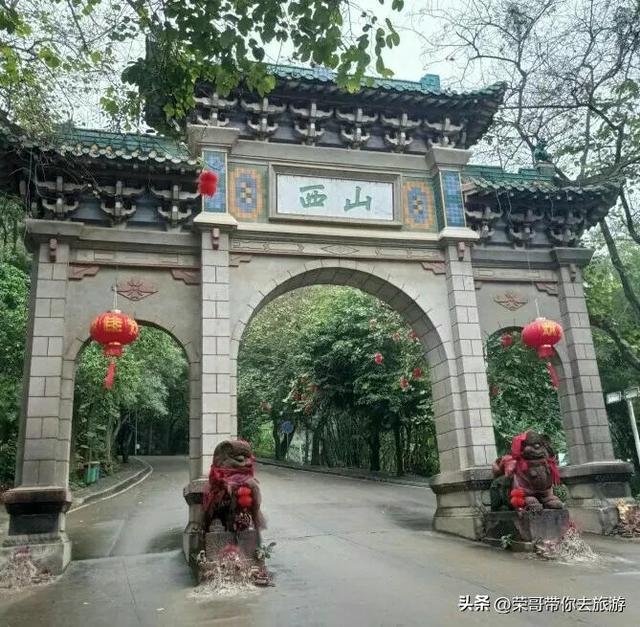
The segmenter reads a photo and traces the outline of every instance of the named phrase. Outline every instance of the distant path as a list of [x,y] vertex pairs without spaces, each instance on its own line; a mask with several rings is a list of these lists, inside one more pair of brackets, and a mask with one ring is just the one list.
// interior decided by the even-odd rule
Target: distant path
[[153,553],[182,548],[182,534],[187,522],[186,504],[182,494],[183,488],[189,482],[187,457],[140,457],[153,467],[153,473],[145,480],[121,494],[97,503],[92,503],[67,515],[67,532],[73,544],[73,559],[82,560],[92,558]]

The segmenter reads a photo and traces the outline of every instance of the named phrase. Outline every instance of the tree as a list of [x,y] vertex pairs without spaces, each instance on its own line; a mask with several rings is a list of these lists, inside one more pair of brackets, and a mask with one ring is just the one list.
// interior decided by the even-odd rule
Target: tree
[[[442,28],[441,36],[425,42],[425,53],[445,58],[460,68],[463,83],[467,86],[478,79],[506,81],[508,86],[504,102],[478,153],[482,159],[489,151],[504,167],[529,166],[540,141],[545,140],[554,157],[557,180],[578,185],[611,181],[619,182],[618,203],[610,215],[599,222],[599,232],[587,234],[588,243],[597,248],[595,265],[586,271],[588,301],[591,324],[598,330],[595,334],[601,373],[614,362],[613,355],[631,369],[636,384],[640,373],[640,345],[636,334],[640,319],[640,285],[637,281],[640,239],[639,210],[640,140],[640,4],[637,0],[523,0],[469,0],[446,11],[423,11],[416,19],[438,19]],[[612,373],[624,380],[630,375],[617,366]],[[604,376],[605,390],[612,379]]]
[[116,380],[112,390],[104,390],[103,382],[108,362],[99,345],[92,343],[87,346],[81,356],[76,374],[73,425],[73,457],[80,463],[100,459],[108,470],[113,462],[113,449],[118,426],[125,415],[138,425],[138,429],[149,434],[149,441],[157,443],[157,448],[167,453],[186,452],[188,437],[188,364],[182,350],[169,335],[158,329],[142,327],[139,339],[126,348],[124,356],[118,359]]
[[[245,332],[239,356],[238,407],[241,433],[244,437],[257,438],[261,423],[270,422],[276,457],[283,458],[290,440],[279,433],[281,423],[286,420],[308,436],[311,462],[332,465],[367,466],[375,470],[390,469],[389,456],[397,473],[403,474],[407,462],[410,470],[431,474],[437,466],[427,367],[423,360],[421,347],[396,312],[374,298],[351,288],[315,287],[295,291],[278,299],[259,312]],[[381,363],[376,363],[376,352],[382,356]]]
[[490,391],[491,408],[498,452],[501,455],[509,452],[513,436],[528,430],[532,429],[549,436],[556,452],[566,453],[566,444],[558,396],[551,384],[545,362],[540,360],[535,351],[522,344],[518,330],[504,332],[514,340],[510,346],[502,346],[502,333],[493,334],[488,338],[486,347],[487,361],[487,375]]
[[[83,94],[84,87],[97,83],[104,92],[101,101],[104,108],[120,125],[139,121],[141,104],[138,87],[151,98],[162,98],[167,119],[180,125],[194,104],[194,87],[198,81],[214,82],[223,95],[244,80],[248,88],[263,94],[273,89],[274,80],[267,72],[268,46],[288,46],[295,61],[308,62],[336,69],[338,83],[351,91],[357,90],[369,66],[374,64],[379,75],[390,76],[382,58],[383,50],[399,45],[399,36],[389,18],[383,20],[349,0],[291,0],[287,2],[260,0],[185,1],[177,0],[11,0],[0,4],[0,104],[15,122],[40,130],[47,121],[63,113],[68,117],[73,108],[70,90]],[[128,56],[131,50],[145,48],[151,53],[131,64]],[[388,0],[393,12],[403,10],[404,0]]]
[[0,485],[12,482],[14,472],[18,423],[20,386],[22,373],[27,322],[27,307],[29,284],[29,277],[21,270],[8,263],[0,262],[0,362],[3,366],[0,370]]

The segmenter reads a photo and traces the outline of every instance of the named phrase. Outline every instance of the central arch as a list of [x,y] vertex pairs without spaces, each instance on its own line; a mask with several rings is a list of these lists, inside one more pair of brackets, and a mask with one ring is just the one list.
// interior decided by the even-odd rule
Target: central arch
[[[355,262],[349,263],[342,260],[323,260],[303,263],[297,269],[281,272],[274,278],[265,278],[263,287],[254,289],[254,293],[247,299],[244,293],[245,307],[232,323],[230,354],[231,362],[231,432],[237,436],[237,360],[240,343],[245,330],[257,313],[266,305],[283,294],[299,288],[314,285],[336,285],[356,288],[378,298],[400,314],[416,333],[423,347],[425,358],[430,367],[434,416],[441,472],[468,466],[463,458],[467,447],[474,445],[466,440],[467,432],[456,428],[455,413],[461,410],[457,372],[446,303],[447,293],[443,280],[441,293],[428,294],[434,290],[419,291],[399,281],[404,264],[398,264],[397,277],[373,264]],[[261,264],[261,268],[269,271],[268,266]]]

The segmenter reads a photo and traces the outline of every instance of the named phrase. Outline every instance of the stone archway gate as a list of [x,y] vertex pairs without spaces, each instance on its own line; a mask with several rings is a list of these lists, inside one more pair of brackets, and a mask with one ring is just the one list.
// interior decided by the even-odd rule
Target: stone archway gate
[[[51,145],[36,145],[7,123],[0,124],[0,179],[9,190],[19,190],[32,210],[27,233],[34,257],[16,486],[5,499],[11,517],[6,546],[29,543],[54,571],[63,569],[71,555],[63,523],[70,500],[68,480],[75,361],[95,314],[110,307],[114,285],[128,314],[169,331],[183,347],[190,362],[190,482],[184,493],[191,510],[184,536],[185,553],[196,544],[200,521],[199,506],[213,450],[221,440],[237,435],[236,364],[241,334],[255,313],[270,300],[296,287],[321,283],[355,286],[379,297],[400,312],[422,340],[432,373],[434,408],[441,472],[431,481],[438,502],[434,528],[472,538],[481,538],[495,447],[483,351],[485,336],[503,328],[525,325],[540,312],[563,323],[566,337],[558,350],[561,365],[561,402],[571,464],[562,469],[573,515],[588,531],[607,532],[617,520],[613,498],[628,496],[629,465],[614,459],[582,286],[581,270],[592,254],[578,245],[581,233],[605,214],[617,196],[615,185],[572,187],[559,185],[547,160],[513,175],[494,167],[467,166],[472,146],[486,130],[503,96],[502,84],[464,95],[441,91],[436,77],[428,75],[420,82],[378,81],[355,96],[341,93],[325,72],[276,67],[277,87],[267,100],[238,92],[223,100],[212,88],[200,99],[187,128],[188,148],[156,135],[133,135],[66,129]],[[202,200],[195,189],[202,158],[220,177],[216,196]]]

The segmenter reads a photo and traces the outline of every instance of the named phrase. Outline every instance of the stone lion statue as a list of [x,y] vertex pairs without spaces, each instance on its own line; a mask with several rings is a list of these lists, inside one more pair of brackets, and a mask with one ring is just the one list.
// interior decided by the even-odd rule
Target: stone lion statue
[[531,430],[513,437],[511,453],[498,458],[493,465],[493,473],[495,478],[491,486],[491,505],[493,511],[526,509],[533,511],[545,509],[563,509],[565,504],[554,494],[553,487],[561,482],[554,451],[548,437]]
[[237,532],[252,528],[258,530],[264,527],[264,519],[260,511],[261,497],[259,486],[254,476],[255,457],[249,443],[243,440],[222,441],[215,449],[209,476],[209,489],[203,496],[204,519],[204,532],[208,531],[214,521],[219,520],[226,531]]

